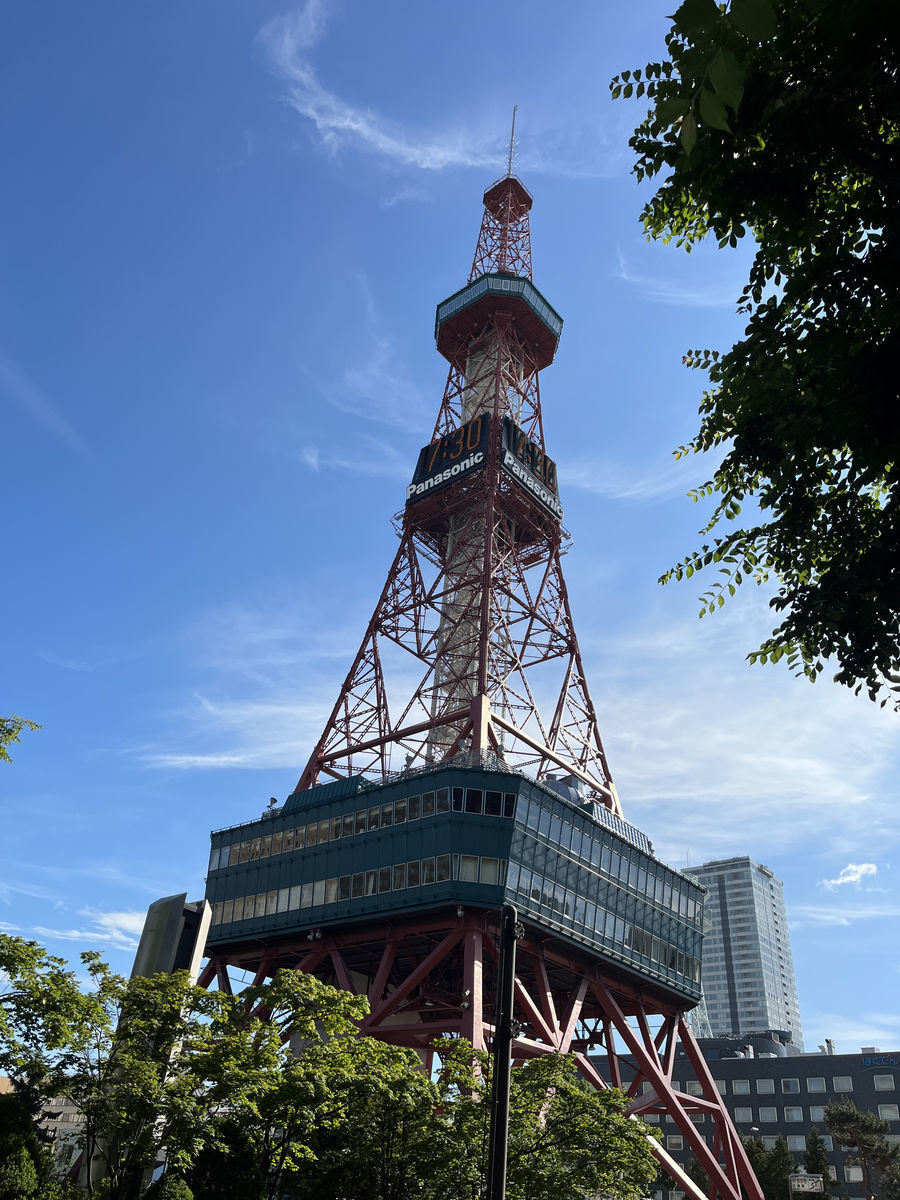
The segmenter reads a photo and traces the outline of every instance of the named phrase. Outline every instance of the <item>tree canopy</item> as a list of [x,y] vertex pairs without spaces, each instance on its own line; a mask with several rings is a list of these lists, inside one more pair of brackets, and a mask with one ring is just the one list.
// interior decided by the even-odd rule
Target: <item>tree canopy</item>
[[[192,987],[186,973],[124,980],[92,954],[81,956],[90,981],[83,990],[67,965],[37,945],[0,933],[0,966],[10,985],[0,997],[0,1066],[42,1100],[63,1095],[83,1117],[80,1135],[84,1155],[103,1169],[86,1184],[109,1200],[131,1200],[162,1161],[167,1166],[152,1195],[192,1195],[200,1200],[476,1200],[484,1191],[490,1103],[490,1058],[458,1038],[437,1045],[443,1068],[437,1080],[427,1076],[416,1053],[358,1035],[358,1021],[367,1013],[367,1000],[321,983],[311,975],[287,970],[234,996]],[[579,1077],[572,1059],[549,1054],[514,1070],[512,1077],[508,1193],[510,1200],[546,1200],[602,1194],[613,1200],[639,1200],[657,1172],[643,1126],[625,1116],[626,1098],[616,1088],[597,1093]],[[21,1139],[11,1139],[6,1157],[9,1180],[24,1196],[32,1183],[32,1155],[20,1153]]]
[[716,503],[701,536],[717,533],[662,576],[663,583],[713,566],[720,573],[701,599],[701,614],[714,611],[747,579],[776,586],[769,602],[781,621],[749,659],[763,662],[784,659],[798,672],[817,679],[829,658],[838,666],[834,679],[883,703],[900,695],[900,376],[900,179],[896,159],[900,137],[900,11],[892,0],[683,0],[672,18],[665,59],[614,78],[612,96],[647,96],[652,107],[631,138],[637,179],[659,182],[641,215],[648,237],[690,247],[710,234],[722,249],[751,234],[756,252],[737,309],[748,318],[743,337],[728,351],[688,349],[685,364],[708,373],[699,431],[676,455],[717,449],[725,455],[711,477],[691,494]]
[[26,729],[33,731],[42,728],[39,724],[15,715],[8,717],[0,717],[0,762],[10,762],[11,758],[8,749],[11,744],[20,742],[20,733]]

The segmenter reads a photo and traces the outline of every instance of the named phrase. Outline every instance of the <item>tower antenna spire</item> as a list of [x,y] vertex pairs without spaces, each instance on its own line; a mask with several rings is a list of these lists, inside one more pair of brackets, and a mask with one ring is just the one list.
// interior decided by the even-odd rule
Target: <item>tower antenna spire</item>
[[508,163],[507,178],[513,175],[513,169],[515,146],[515,133],[516,117],[518,105],[516,103],[513,108],[512,123],[508,157]]

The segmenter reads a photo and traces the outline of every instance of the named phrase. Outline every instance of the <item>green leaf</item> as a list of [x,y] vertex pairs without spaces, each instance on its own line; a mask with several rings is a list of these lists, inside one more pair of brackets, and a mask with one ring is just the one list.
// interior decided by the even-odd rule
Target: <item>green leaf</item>
[[734,23],[741,32],[750,39],[757,42],[765,41],[774,36],[777,29],[777,21],[775,12],[769,0],[732,0],[731,17]]
[[720,99],[710,91],[704,89],[700,94],[699,103],[699,110],[701,119],[705,125],[730,133],[731,129],[728,124],[727,115],[724,105]]
[[689,113],[683,118],[680,135],[680,141],[686,155],[690,155],[697,141],[697,122],[693,113]]
[[718,97],[736,113],[743,97],[744,85],[743,87],[744,71],[734,54],[720,50],[709,64],[708,76]]
[[701,29],[717,22],[720,15],[715,0],[684,0],[673,15],[673,24],[676,31],[685,34]]

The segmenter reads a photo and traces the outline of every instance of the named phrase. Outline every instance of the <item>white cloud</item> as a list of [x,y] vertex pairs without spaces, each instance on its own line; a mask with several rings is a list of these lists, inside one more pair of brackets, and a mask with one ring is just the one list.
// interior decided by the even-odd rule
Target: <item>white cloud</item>
[[404,166],[434,171],[449,167],[498,166],[501,160],[500,140],[496,138],[480,144],[463,130],[434,137],[416,135],[368,110],[351,104],[321,85],[306,54],[322,36],[326,21],[324,6],[317,0],[309,1],[295,12],[275,18],[260,31],[258,39],[268,55],[273,69],[287,84],[286,101],[299,115],[313,123],[324,145],[333,151],[348,143]]
[[[647,469],[646,465],[624,466],[620,463],[598,463],[596,459],[580,462],[575,460],[560,468],[560,479],[563,487],[574,487],[612,500],[649,501],[687,494],[697,484],[698,474],[683,462],[670,462],[656,469]],[[704,479],[712,472],[704,461]]]
[[[464,128],[434,132],[415,131],[362,105],[351,103],[321,84],[309,55],[324,33],[327,17],[321,0],[310,0],[295,11],[272,20],[259,32],[257,40],[267,56],[273,73],[285,83],[285,102],[304,119],[312,123],[324,147],[333,154],[346,147],[362,150],[395,167],[431,173],[450,168],[487,168],[499,175],[505,168],[508,146],[505,131],[508,112],[500,123],[485,117],[486,133]],[[621,130],[603,129],[603,123],[586,119],[579,124],[568,118],[564,126],[530,124],[527,149],[515,159],[516,169],[571,178],[602,178],[625,173],[628,169],[627,132],[630,126],[623,112]],[[385,206],[422,196],[417,190],[402,187],[381,203]]]
[[84,929],[70,928],[64,930],[35,925],[32,931],[41,937],[57,940],[80,942],[90,946],[105,945],[118,950],[133,950],[137,948],[139,936],[144,924],[145,912],[104,912],[88,908],[79,911],[79,915],[91,921],[91,925]]
[[87,445],[82,438],[42,393],[38,387],[8,353],[0,349],[0,396],[4,395],[34,421],[60,438],[82,455],[89,456],[90,452]]
[[852,1016],[830,1012],[803,1011],[804,1041],[808,1048],[824,1044],[826,1038],[833,1038],[838,1053],[858,1052],[861,1046],[877,1045],[884,1049],[894,1049],[900,1042],[900,1017],[897,1013],[869,1012],[863,1011]]
[[823,905],[801,904],[791,904],[790,911],[790,924],[792,929],[823,927],[848,927],[865,921],[882,920],[892,920],[900,917],[900,905],[895,905],[873,903],[868,905],[831,907]]
[[859,864],[851,862],[841,870],[835,879],[822,879],[819,885],[831,890],[846,884],[859,884],[864,877],[875,876],[878,869],[876,865],[871,863],[863,863]]
[[89,672],[94,669],[90,663],[80,660],[57,656],[56,654],[46,651],[38,651],[38,656],[44,661],[51,665],[55,665],[74,672]]
[[[620,250],[617,255],[616,278],[640,291],[645,298],[667,304],[685,307],[734,307],[743,285],[743,279],[736,275],[733,281],[719,279],[698,281],[694,286],[686,286],[683,278],[677,281],[641,274],[630,267]],[[722,264],[718,263],[716,270],[721,271]]]

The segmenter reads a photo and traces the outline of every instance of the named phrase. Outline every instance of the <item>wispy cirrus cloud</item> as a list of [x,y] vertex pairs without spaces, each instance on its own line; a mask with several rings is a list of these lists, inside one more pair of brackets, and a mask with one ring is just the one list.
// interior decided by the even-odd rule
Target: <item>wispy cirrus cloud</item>
[[863,878],[877,875],[877,865],[872,863],[858,863],[851,862],[841,869],[837,877],[833,879],[822,879],[818,885],[831,891],[843,885],[859,885]]
[[832,906],[809,904],[796,904],[791,906],[790,923],[792,929],[798,929],[818,927],[848,927],[863,922],[883,920],[892,920],[900,917],[900,904],[871,903],[862,905],[848,905]]
[[629,265],[623,253],[619,250],[617,257],[616,278],[636,289],[647,299],[675,306],[708,308],[733,307],[743,284],[736,275],[733,280],[724,280],[719,276],[710,280],[700,280],[692,285],[687,285],[683,277],[677,280],[643,274]]
[[65,442],[81,455],[90,456],[90,450],[83,439],[47,398],[22,367],[4,350],[0,349],[0,395],[15,405],[32,420]]
[[[611,500],[643,502],[669,498],[678,495],[686,495],[691,488],[696,486],[698,476],[681,462],[661,465],[658,470],[648,469],[645,464],[627,466],[620,463],[599,463],[595,460],[580,462],[575,460],[560,468],[560,480],[563,487],[574,487]],[[704,470],[708,473],[710,468],[704,462]]]
[[[350,102],[321,83],[310,55],[325,33],[329,12],[322,0],[309,0],[295,10],[271,20],[256,37],[266,56],[271,70],[285,84],[284,101],[302,118],[312,124],[324,148],[333,154],[347,147],[365,152],[396,168],[422,172],[436,172],[452,168],[486,168],[499,174],[505,167],[508,144],[504,129],[508,115],[487,133],[463,127],[435,132],[412,129],[363,105]],[[596,120],[570,119],[560,125],[531,123],[525,151],[516,158],[516,167],[529,172],[572,178],[604,178],[624,173],[628,169],[627,120],[623,114],[622,136],[616,136]],[[381,203],[385,207],[404,201],[424,199],[421,189],[400,187]]]
[[33,927],[33,932],[41,937],[56,941],[80,942],[89,946],[102,945],[121,950],[131,950],[136,949],[145,918],[145,912],[105,912],[87,908],[79,911],[79,915],[91,922],[84,928],[52,928],[39,925]]
[[92,665],[86,661],[60,656],[48,651],[44,651],[38,650],[38,657],[48,664],[60,667],[73,672],[89,672],[94,669]]
[[356,146],[401,165],[428,171],[437,171],[450,167],[498,166],[502,155],[500,139],[480,143],[468,132],[460,130],[435,137],[413,133],[367,109],[353,105],[322,85],[309,58],[309,52],[324,34],[327,18],[326,6],[319,0],[309,0],[301,8],[272,20],[259,32],[258,41],[268,56],[272,69],[286,84],[286,102],[302,117],[312,122],[324,145],[333,152],[343,145]]

